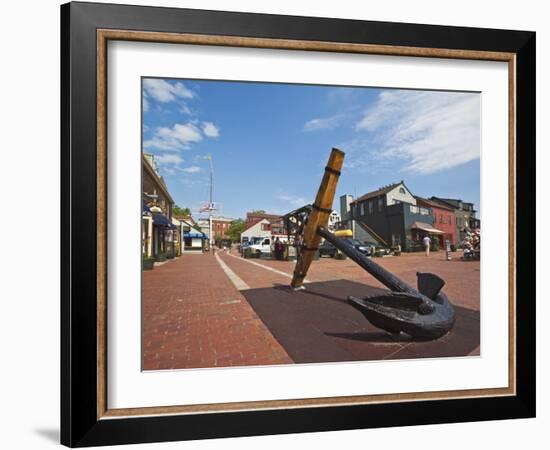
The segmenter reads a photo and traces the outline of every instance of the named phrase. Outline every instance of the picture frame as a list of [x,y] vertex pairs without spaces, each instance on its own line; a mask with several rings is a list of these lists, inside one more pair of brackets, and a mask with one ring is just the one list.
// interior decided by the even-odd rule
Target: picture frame
[[[535,249],[526,245],[517,245],[517,236],[534,236],[535,219],[535,32],[319,18],[72,2],[61,6],[61,205],[61,443],[72,447],[322,431],[535,417]],[[107,42],[116,40],[173,44],[179,43],[240,48],[258,48],[432,58],[503,61],[509,65],[509,138],[508,159],[510,188],[508,193],[509,211],[509,386],[505,388],[465,391],[375,395],[360,397],[332,397],[193,406],[179,405],[122,410],[110,409],[107,403],[107,310],[106,306],[107,252],[107,160]]]

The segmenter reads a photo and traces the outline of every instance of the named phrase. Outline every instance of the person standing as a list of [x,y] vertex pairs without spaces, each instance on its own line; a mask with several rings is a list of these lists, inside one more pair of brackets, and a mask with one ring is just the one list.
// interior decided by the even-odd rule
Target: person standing
[[430,249],[431,239],[427,234],[422,240],[425,250],[426,257],[427,255],[428,257],[430,253]]
[[283,253],[284,249],[282,242],[280,241],[278,237],[277,237],[274,244],[274,248],[275,258],[278,260],[282,260]]

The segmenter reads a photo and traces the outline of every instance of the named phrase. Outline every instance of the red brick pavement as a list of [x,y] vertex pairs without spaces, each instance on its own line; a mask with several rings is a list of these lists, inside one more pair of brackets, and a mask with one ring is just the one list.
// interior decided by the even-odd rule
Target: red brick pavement
[[[143,370],[293,363],[291,359],[225,274],[213,255],[209,254],[187,255],[143,274]],[[408,282],[416,285],[416,271],[430,271],[438,274],[446,280],[445,290],[455,305],[479,311],[479,262],[461,262],[456,255],[454,260],[445,262],[443,252],[438,252],[426,257],[422,254],[405,254],[399,257],[377,258],[376,261]],[[324,258],[313,263],[307,278],[312,282],[345,279],[373,286],[381,286],[376,280],[350,260],[337,260]],[[218,252],[224,262],[252,289],[268,287],[279,284],[288,285],[291,279],[263,268],[244,260]],[[257,263],[291,275],[294,268],[294,262],[266,260],[252,260]],[[478,348],[471,354],[480,354]]]
[[[454,305],[474,311],[480,311],[480,261],[462,261],[458,252],[452,254],[453,260],[446,261],[444,252],[432,252],[428,258],[422,253],[407,253],[397,257],[374,258],[373,260],[394,273],[412,286],[416,286],[416,272],[433,272],[442,277],[446,282],[444,290]],[[290,262],[262,259],[245,260],[223,255],[223,259],[229,267],[233,270],[252,288],[264,288],[279,284],[289,285],[290,278],[268,271],[248,262],[249,261],[279,270],[291,275],[293,271],[295,263]],[[338,260],[330,258],[322,258],[313,262],[307,277],[310,282],[339,280],[343,279],[357,282],[372,286],[383,287],[377,280],[349,259],[343,260]],[[480,350],[479,346],[468,354],[472,355],[480,355]],[[400,346],[412,348],[415,344],[405,343]],[[408,355],[399,353],[400,358]]]
[[280,364],[293,363],[290,358],[225,274],[213,255],[208,254],[186,255],[143,274],[143,370],[231,366]]
[[[373,260],[398,276],[416,288],[416,272],[432,272],[444,279],[446,283],[444,291],[455,305],[479,311],[480,307],[480,261],[460,261],[460,252],[453,253],[453,260],[445,261],[445,252],[432,252],[428,258],[422,253],[405,253],[397,257],[372,258]],[[349,259],[343,260],[338,260],[331,258],[322,258],[313,262],[306,278],[312,282],[345,279],[359,282],[378,287],[383,287],[377,280]],[[294,262],[255,259],[254,261],[292,275],[295,264]],[[282,281],[288,283],[290,279],[275,274],[271,275],[280,277],[277,282]],[[227,258],[223,260],[231,267],[233,258]],[[252,287],[266,287],[267,283],[260,286],[246,282]],[[243,262],[248,268],[253,267],[247,263]],[[236,270],[237,274],[241,277],[241,271]]]

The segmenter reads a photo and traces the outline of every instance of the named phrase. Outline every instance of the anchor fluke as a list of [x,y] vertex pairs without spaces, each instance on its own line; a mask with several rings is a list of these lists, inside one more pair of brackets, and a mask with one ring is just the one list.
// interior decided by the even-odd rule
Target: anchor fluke
[[417,295],[399,292],[390,292],[379,296],[362,298],[348,297],[348,303],[361,312],[370,323],[393,334],[403,332],[417,339],[433,339],[441,337],[450,331],[455,321],[454,309],[442,292],[433,301],[421,294]]
[[432,300],[435,299],[445,284],[445,281],[435,274],[431,273],[423,273],[417,272],[417,283],[419,292]]

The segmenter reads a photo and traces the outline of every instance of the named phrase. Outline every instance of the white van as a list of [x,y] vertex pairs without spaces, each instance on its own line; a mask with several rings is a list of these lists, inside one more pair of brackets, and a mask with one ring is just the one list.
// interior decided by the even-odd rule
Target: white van
[[272,250],[271,248],[272,240],[269,236],[265,238],[251,238],[251,242],[248,246],[252,253],[259,253],[267,255],[271,254]]

